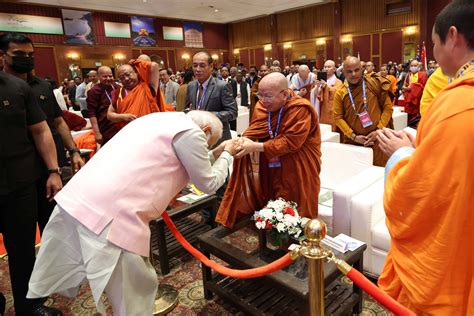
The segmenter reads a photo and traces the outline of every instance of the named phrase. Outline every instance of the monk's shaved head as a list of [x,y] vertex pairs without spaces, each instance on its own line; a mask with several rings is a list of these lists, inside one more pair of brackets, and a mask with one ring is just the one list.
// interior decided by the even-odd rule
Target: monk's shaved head
[[134,69],[131,65],[127,64],[123,64],[118,67],[118,72],[121,73],[119,72],[130,71],[134,71],[132,72],[136,71]]
[[327,73],[328,78],[333,76],[335,73],[336,69],[336,65],[334,61],[332,60],[327,60],[324,64],[324,71],[328,72]]
[[272,112],[279,110],[283,106],[284,106],[287,100],[289,95],[288,82],[285,76],[280,73],[275,72],[267,74],[264,78],[261,79],[258,88],[258,96],[263,106],[267,111]]
[[145,54],[142,54],[136,59],[141,60],[147,61],[151,62],[151,60],[149,56]]
[[111,68],[107,66],[102,66],[98,68],[98,76],[101,83],[107,85],[112,85],[114,81],[114,77]]
[[286,78],[283,74],[276,72],[272,72],[267,75],[263,78],[261,80],[259,84],[259,88],[261,86],[268,89],[269,88],[273,90],[280,91],[288,88],[288,82]]
[[102,66],[98,68],[98,72],[99,76],[102,74],[106,73],[110,73],[108,72],[112,73],[112,71],[110,67],[106,66]]
[[125,64],[118,67],[117,75],[119,79],[122,84],[126,89],[131,90],[137,85],[139,81],[138,76],[135,70],[132,66],[128,64]]
[[360,60],[356,57],[352,56],[348,56],[344,61],[343,65],[344,73],[346,80],[351,84],[355,84],[359,83],[363,75],[363,71]]

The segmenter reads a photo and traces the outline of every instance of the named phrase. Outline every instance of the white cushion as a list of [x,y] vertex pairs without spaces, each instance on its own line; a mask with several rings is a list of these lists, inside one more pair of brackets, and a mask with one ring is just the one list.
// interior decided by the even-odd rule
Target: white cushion
[[83,130],[87,130],[92,128],[92,126],[89,118],[85,118],[86,122],[86,126],[83,128]]
[[251,114],[247,111],[248,112],[238,112],[238,115],[236,125],[237,133],[240,134],[241,134],[248,128],[249,124],[249,114]]
[[386,260],[387,252],[380,250],[372,248],[370,251],[371,253],[372,264],[370,268],[366,269],[365,268],[365,261],[364,264],[364,270],[369,272],[374,275],[378,277],[381,273],[382,272],[385,261]]
[[407,127],[408,119],[408,114],[403,112],[396,112],[394,111],[392,115],[393,120],[394,130],[401,130]]
[[321,134],[321,141],[323,142],[327,142],[340,143],[340,134],[335,132],[326,132]]
[[82,130],[80,131],[71,131],[71,133],[73,140],[74,140],[80,136],[89,132],[91,131],[89,130]]
[[320,130],[321,134],[332,132],[332,128],[331,125],[327,124],[320,124]]
[[368,251],[364,251],[364,269],[367,269],[372,266],[372,258],[370,250],[373,242],[371,232],[372,227],[382,219],[384,218],[385,214],[383,208],[383,202],[384,182],[383,177],[352,198],[351,205],[351,236],[366,243]]
[[332,208],[324,205],[319,204],[318,207],[318,219],[320,219],[326,224],[327,228],[327,234],[331,236],[334,236],[333,231],[333,212]]
[[338,185],[372,165],[373,161],[373,156],[372,149],[366,147],[351,145],[328,142],[321,143],[322,161],[320,177],[322,187],[330,189],[334,189]]
[[403,112],[405,111],[403,106],[393,106],[393,112]]
[[372,227],[371,231],[372,243],[373,248],[383,250],[387,252],[389,250],[390,246],[390,242],[391,240],[389,232],[385,222],[385,217],[382,219]]
[[353,215],[351,209],[352,198],[365,189],[374,183],[384,179],[384,168],[380,167],[372,166],[351,177],[336,187],[333,193],[333,232],[335,236],[341,233],[351,236],[351,218]]

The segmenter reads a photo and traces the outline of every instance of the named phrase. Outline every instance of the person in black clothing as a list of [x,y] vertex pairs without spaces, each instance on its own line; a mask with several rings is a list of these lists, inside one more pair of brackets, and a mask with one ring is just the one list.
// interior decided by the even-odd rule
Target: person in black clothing
[[68,98],[71,103],[70,106],[72,106],[73,110],[78,111],[80,110],[80,108],[76,103],[76,94],[77,86],[81,84],[82,83],[82,79],[81,78],[76,76],[73,80],[74,84],[68,89]]
[[[57,158],[60,167],[64,166],[67,162],[64,147],[66,147],[69,151],[74,172],[78,171],[84,164],[79,152],[72,138],[70,130],[63,117],[63,111],[60,109],[50,85],[48,82],[32,74],[34,67],[34,46],[30,39],[22,35],[14,33],[7,33],[1,36],[0,44],[0,48],[4,53],[4,71],[26,81],[32,89],[38,104],[46,115],[48,125],[55,141]],[[43,165],[42,172],[37,182],[38,204],[38,222],[41,233],[47,223],[55,205],[55,201],[47,201],[45,189],[45,184],[49,176],[46,166]]]
[[[16,315],[62,315],[60,311],[42,305],[42,299],[30,300],[26,299],[29,279],[34,266],[35,256],[35,242],[37,215],[37,195],[35,183],[39,176],[38,161],[35,146],[50,172],[47,180],[45,190],[50,200],[62,187],[53,138],[46,122],[46,117],[37,103],[34,94],[25,81],[0,71],[0,231],[3,235],[5,247],[8,253],[8,260]],[[0,47],[4,62],[11,63],[19,69],[26,64],[25,59],[5,56],[5,51]]]

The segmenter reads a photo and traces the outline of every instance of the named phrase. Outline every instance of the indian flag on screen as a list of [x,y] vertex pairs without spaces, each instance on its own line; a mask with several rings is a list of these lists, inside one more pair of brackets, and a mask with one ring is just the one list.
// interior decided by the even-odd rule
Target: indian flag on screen
[[61,18],[37,16],[18,14],[4,13],[0,13],[0,31],[11,32],[33,33],[46,34],[57,34],[61,35],[64,34],[62,24]]

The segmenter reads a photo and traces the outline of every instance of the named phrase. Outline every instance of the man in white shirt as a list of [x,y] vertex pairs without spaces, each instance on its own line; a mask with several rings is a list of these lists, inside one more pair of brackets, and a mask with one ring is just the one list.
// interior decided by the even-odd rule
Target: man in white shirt
[[250,87],[248,83],[244,80],[243,81],[243,76],[241,72],[238,72],[236,76],[237,90],[236,102],[238,107],[243,106],[248,107],[250,104]]
[[165,98],[165,103],[173,105],[176,109],[176,96],[179,88],[179,84],[172,80],[169,79],[172,74],[169,69],[161,69],[160,72],[160,87],[163,94]]
[[300,65],[298,70],[298,74],[294,76],[290,85],[290,88],[296,92],[300,96],[309,99],[309,93],[311,90],[314,82],[317,77],[312,73],[307,65]]

